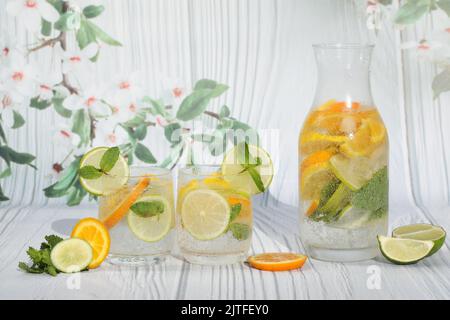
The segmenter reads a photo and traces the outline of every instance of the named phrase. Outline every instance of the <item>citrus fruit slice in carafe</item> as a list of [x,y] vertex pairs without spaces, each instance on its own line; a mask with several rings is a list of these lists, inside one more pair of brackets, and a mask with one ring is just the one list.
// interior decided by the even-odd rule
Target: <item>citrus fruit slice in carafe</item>
[[230,206],[226,200],[222,195],[215,191],[207,189],[198,189],[189,192],[184,198],[181,207],[181,216],[183,228],[195,238],[199,240],[212,240],[222,235],[228,228],[231,210]]
[[[259,161],[259,164],[253,167],[253,172],[256,172],[259,176],[261,180],[261,189],[255,182],[255,178],[250,171],[246,171],[242,163],[242,158],[241,154],[246,150],[244,144],[239,144],[228,152],[223,161],[221,168],[222,174],[225,180],[234,188],[244,190],[252,194],[257,194],[262,192],[268,188],[272,181],[274,173],[272,161],[269,154],[263,149],[254,145],[248,145],[248,149],[250,156],[252,162]],[[257,163],[249,163],[253,165]]]
[[340,146],[342,153],[349,157],[367,156],[373,152],[378,146],[380,144],[384,142],[386,135],[386,131],[382,122],[371,118],[361,120],[362,124],[350,140]]
[[133,211],[133,205],[129,212],[127,218],[129,228],[137,238],[147,242],[157,242],[164,238],[169,232],[172,226],[173,209],[169,201],[165,197],[157,195],[145,195],[137,200],[135,204],[143,203],[154,204],[158,204],[158,212],[146,214],[145,211]]
[[408,239],[396,238],[391,238],[383,236],[377,236],[378,240],[380,249],[383,255],[390,261],[396,264],[412,264],[416,263],[424,258],[428,256],[433,249],[434,245],[433,241],[424,241]]
[[[100,196],[112,193],[119,189],[127,183],[129,176],[129,168],[127,162],[123,156],[119,155],[119,157],[113,168],[109,172],[96,179],[90,179],[80,178],[80,182],[85,190],[94,195]],[[100,168],[100,162],[104,154],[109,149],[106,147],[98,147],[91,150],[84,155],[80,161],[80,168],[87,166],[93,166],[96,168]]]
[[267,271],[286,271],[301,268],[307,260],[306,256],[300,254],[288,253],[263,253],[265,254],[260,254],[249,257],[248,260],[249,265],[254,268]]
[[310,131],[304,131],[300,137],[300,148],[302,153],[307,155],[313,153],[317,151],[328,149],[332,147],[336,147],[348,141],[349,139],[347,136],[331,135]]
[[82,239],[88,242],[92,248],[93,252],[93,258],[88,267],[91,269],[97,268],[106,258],[109,252],[111,240],[108,230],[104,224],[99,220],[92,218],[86,218],[80,220],[75,226],[72,231],[71,236],[73,238],[77,238]]
[[436,226],[429,224],[413,224],[399,227],[393,230],[392,236],[396,238],[410,239],[419,240],[426,240],[433,241],[434,244],[433,249],[429,254],[429,257],[436,252],[441,248],[444,243],[446,236],[446,232],[442,227]]
[[[118,192],[116,197],[115,195],[111,196],[112,200],[116,198],[120,201],[114,202],[114,207],[110,209],[110,214],[102,218],[102,221],[108,229],[112,228],[127,214],[130,208],[142,194],[146,190],[151,180],[147,177],[142,177],[135,186],[133,186],[129,192],[125,191]],[[103,205],[103,212],[106,209]]]
[[50,256],[51,261],[55,268],[62,272],[66,273],[70,273],[79,272],[87,268],[91,262],[93,258],[93,249],[87,241],[81,239],[75,238],[70,238],[72,239],[67,239],[60,242],[52,249]]

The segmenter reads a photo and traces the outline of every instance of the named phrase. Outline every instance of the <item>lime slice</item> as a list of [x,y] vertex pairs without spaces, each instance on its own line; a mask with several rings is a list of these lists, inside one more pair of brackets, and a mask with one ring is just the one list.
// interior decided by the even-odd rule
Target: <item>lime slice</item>
[[372,176],[372,171],[370,163],[367,158],[362,158],[362,157],[350,159],[342,155],[339,154],[334,156],[330,160],[330,165],[333,172],[339,180],[340,180],[348,187],[353,191],[359,190],[363,185],[369,181]]
[[432,250],[434,246],[433,241],[424,241],[408,239],[395,238],[391,238],[382,236],[377,236],[381,252],[388,260],[396,264],[401,264],[403,265],[416,263],[429,255]]
[[[84,189],[90,193],[99,196],[106,195],[118,190],[127,183],[129,175],[129,168],[126,160],[119,154],[119,158],[115,165],[108,173],[108,175],[104,175],[97,179],[86,179],[80,178],[80,182]],[[80,168],[89,165],[99,168],[100,166],[100,161],[103,155],[108,149],[107,147],[98,147],[91,150],[83,156],[80,162]]]
[[429,257],[430,256],[435,253],[441,248],[445,241],[446,236],[446,232],[442,227],[436,226],[429,224],[414,224],[395,228],[392,233],[392,236],[396,238],[400,238],[418,240],[426,240],[433,241],[434,245],[433,250],[429,253]]
[[156,195],[145,195],[137,200],[136,202],[144,202],[159,201],[164,204],[164,212],[157,216],[151,217],[141,217],[132,211],[129,211],[127,219],[129,228],[137,238],[147,242],[157,242],[167,235],[171,229],[172,225],[172,207],[169,201],[164,197]]
[[[239,144],[227,153],[223,161],[221,169],[225,179],[234,187],[238,189],[244,190],[252,194],[257,194],[261,192],[258,188],[250,174],[246,172],[239,174],[244,170],[238,159],[238,152],[243,152],[243,144]],[[269,154],[263,149],[253,145],[249,145],[249,151],[251,156],[255,159],[259,158],[261,161],[261,165],[256,166],[255,169],[259,174],[265,191],[268,188],[272,181],[274,173],[272,161]]]
[[225,233],[228,228],[230,217],[230,207],[225,198],[215,191],[206,189],[198,189],[189,192],[185,197],[181,206],[181,215],[183,227],[195,238],[199,240],[211,240],[216,238]]
[[348,205],[339,213],[339,217],[335,224],[333,224],[333,227],[345,229],[357,229],[363,227],[367,224],[370,219],[372,213],[370,211],[357,208],[353,207],[352,205]]
[[79,272],[87,268],[93,258],[93,249],[87,241],[81,239],[75,238],[71,238],[62,241],[55,246],[52,250],[50,255],[51,261],[55,268],[62,272],[66,273],[70,273]]

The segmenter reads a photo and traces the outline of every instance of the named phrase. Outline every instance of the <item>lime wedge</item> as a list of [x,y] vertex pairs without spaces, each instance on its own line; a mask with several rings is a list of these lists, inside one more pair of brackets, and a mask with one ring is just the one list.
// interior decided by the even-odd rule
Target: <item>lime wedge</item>
[[216,238],[226,232],[230,219],[231,208],[225,198],[215,191],[206,189],[198,189],[189,192],[185,197],[181,205],[181,217],[183,227],[195,238],[199,240],[211,240]]
[[170,202],[164,197],[156,195],[145,195],[137,200],[136,202],[147,202],[158,201],[164,204],[164,212],[154,217],[142,217],[130,210],[127,219],[129,228],[137,238],[147,242],[156,242],[162,239],[168,234],[172,227],[173,211]]
[[50,255],[51,261],[55,268],[62,272],[67,273],[71,273],[78,272],[87,268],[93,258],[93,249],[87,241],[81,239],[75,238],[71,238],[62,241],[55,246],[52,250]]
[[[110,194],[118,190],[127,183],[129,176],[129,168],[126,160],[119,154],[119,158],[113,168],[108,173],[108,175],[104,175],[97,179],[88,179],[80,178],[80,182],[86,191],[94,195],[100,196]],[[100,166],[100,161],[103,155],[108,149],[107,147],[97,147],[85,154],[80,161],[80,168],[89,165],[99,168]]]
[[[225,157],[222,164],[221,170],[225,180],[226,180],[237,189],[244,190],[252,194],[262,193],[255,183],[251,175],[247,171],[241,174],[240,174],[244,169],[239,160],[238,153],[243,151],[243,144],[239,144],[228,152]],[[274,171],[272,161],[269,154],[261,148],[253,145],[249,145],[249,152],[253,159],[259,158],[262,163],[254,168],[260,175],[264,189],[266,191],[273,179]]]
[[442,227],[436,226],[429,224],[413,224],[400,227],[393,230],[392,235],[393,237],[398,238],[418,240],[433,241],[434,245],[433,250],[429,253],[429,257],[430,256],[437,252],[441,248],[445,241],[446,236],[446,232]]
[[424,241],[408,239],[395,238],[391,238],[382,236],[377,236],[378,240],[380,249],[384,257],[395,264],[399,264],[403,265],[416,263],[429,255],[432,250],[434,246],[433,241]]

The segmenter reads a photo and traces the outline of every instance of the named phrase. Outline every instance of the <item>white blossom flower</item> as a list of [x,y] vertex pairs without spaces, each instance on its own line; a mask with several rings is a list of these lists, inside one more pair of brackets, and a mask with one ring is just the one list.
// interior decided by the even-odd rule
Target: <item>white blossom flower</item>
[[80,137],[76,134],[72,132],[68,125],[64,124],[58,124],[56,129],[54,130],[53,135],[53,140],[54,144],[58,149],[59,150],[69,151],[75,149],[73,148],[77,148],[80,142]]
[[4,124],[9,127],[13,127],[14,123],[14,111],[18,111],[21,105],[21,103],[19,103],[15,102],[12,98],[7,92],[3,91],[2,92],[2,87],[0,85],[0,113],[1,119]]
[[101,90],[93,86],[85,86],[89,89],[84,89],[80,90],[79,94],[71,94],[65,99],[63,103],[64,107],[70,110],[74,110],[85,109],[96,119],[101,118],[105,118],[111,115],[111,109],[102,99],[100,94]]
[[7,64],[0,69],[0,80],[3,84],[4,91],[8,92],[8,94],[14,101],[19,102],[34,95],[36,87],[36,74],[32,65],[27,63],[24,57],[18,54],[15,54],[10,57]]
[[407,50],[411,50],[418,58],[430,61],[436,62],[450,57],[450,48],[437,41],[423,39],[419,41],[411,41],[405,42],[401,44],[401,48]]
[[20,22],[24,24],[27,29],[32,32],[40,32],[42,19],[46,20],[52,23],[56,22],[59,18],[59,14],[57,10],[49,3],[45,0],[11,0],[7,3],[6,8],[7,12],[11,15],[18,18]]
[[126,131],[122,127],[117,125],[114,121],[108,120],[103,120],[98,122],[97,123],[95,129],[95,138],[93,142],[93,146],[117,146],[122,144],[128,141],[128,135]]
[[140,86],[138,79],[138,73],[134,72],[128,76],[119,76],[115,78],[109,86],[107,91],[107,95],[111,101],[121,106],[126,106],[135,101],[139,101],[142,97],[143,92]]
[[52,99],[53,95],[53,91],[56,86],[62,81],[62,77],[60,73],[49,73],[41,72],[38,76],[38,96],[40,100],[46,100],[48,101]]
[[90,71],[88,70],[92,65],[91,58],[95,57],[99,49],[99,45],[95,43],[91,43],[82,50],[78,49],[71,51],[65,51],[63,54],[62,72],[65,74],[72,72],[81,72]]
[[186,96],[190,94],[190,91],[187,86],[182,80],[173,78],[163,77],[162,80],[163,90],[161,93],[161,97],[165,105],[169,105],[174,107],[174,109],[177,109]]
[[5,31],[0,31],[1,32],[0,39],[0,63],[8,63],[9,60],[12,55],[17,54],[19,53],[17,49],[16,43],[13,39],[9,38],[7,32]]
[[129,104],[122,106],[121,106],[117,104],[112,104],[112,114],[109,118],[112,122],[119,123],[124,123],[136,117],[141,108],[140,104],[136,102],[130,102]]

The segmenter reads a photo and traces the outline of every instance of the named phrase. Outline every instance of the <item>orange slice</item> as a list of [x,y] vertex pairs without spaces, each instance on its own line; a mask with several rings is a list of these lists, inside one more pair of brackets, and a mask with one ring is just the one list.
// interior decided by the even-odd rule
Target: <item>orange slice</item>
[[323,187],[324,187],[332,180],[334,176],[331,170],[331,168],[328,162],[325,162],[310,166],[301,173],[301,182],[300,184],[302,200],[309,200],[316,199],[320,198],[320,194]]
[[128,212],[130,208],[147,188],[150,182],[150,178],[146,177],[142,177],[138,182],[133,188],[130,192],[118,205],[110,215],[103,219],[103,222],[108,229],[110,229],[116,225]]
[[91,262],[88,267],[89,269],[93,269],[98,267],[105,260],[108,255],[110,247],[111,242],[109,233],[107,228],[101,221],[94,218],[86,218],[80,220],[75,226],[71,233],[71,237],[80,239],[84,240],[90,244],[92,248],[93,252],[93,258]]
[[308,156],[302,161],[301,168],[301,172],[303,172],[309,167],[317,164],[322,163],[328,162],[331,157],[336,153],[333,149],[328,149],[326,150],[321,150],[314,153]]
[[311,203],[310,207],[308,209],[305,214],[308,218],[309,217],[315,212],[319,205],[319,201],[315,200],[314,199]]
[[328,135],[311,131],[305,131],[301,134],[300,141],[300,149],[303,154],[309,154],[321,150],[327,149],[334,146],[337,146],[347,141],[349,137],[343,136]]
[[352,139],[345,143],[340,146],[340,150],[349,157],[353,157],[366,156],[370,154],[375,150],[378,145],[384,141],[386,133],[384,132],[386,131],[382,122],[370,118],[363,120],[362,125],[354,135]]
[[248,262],[251,267],[262,270],[269,271],[286,271],[301,268],[307,260],[307,257],[303,255],[291,253],[266,253],[264,254],[259,254],[248,258]]

